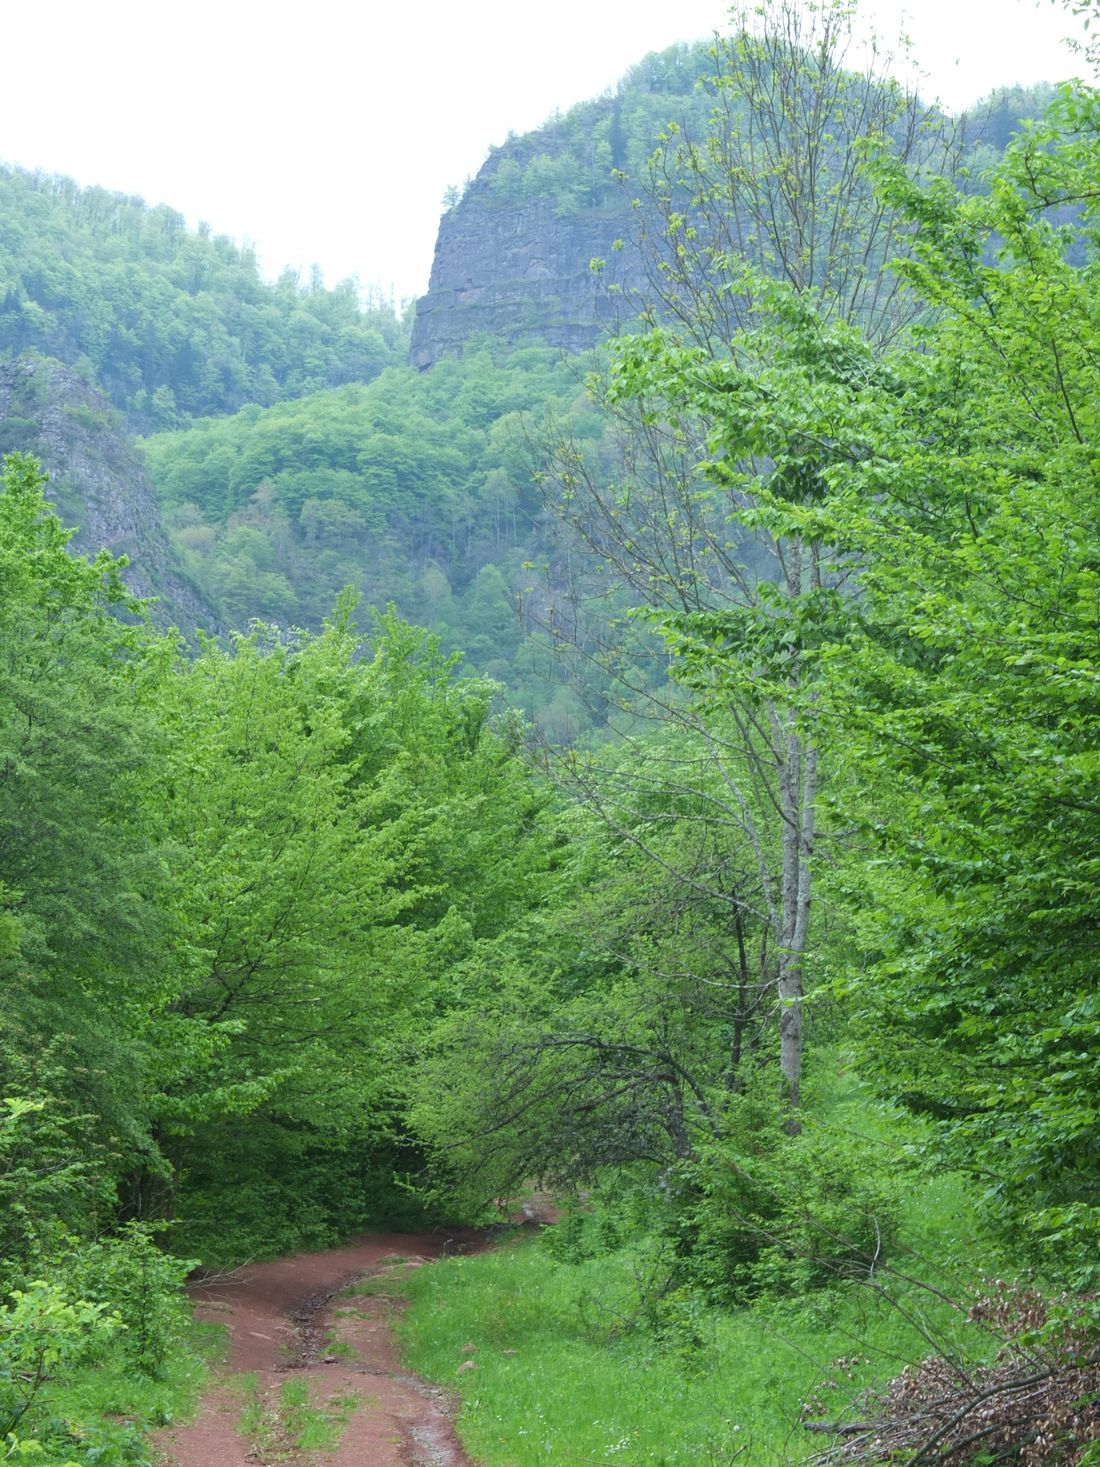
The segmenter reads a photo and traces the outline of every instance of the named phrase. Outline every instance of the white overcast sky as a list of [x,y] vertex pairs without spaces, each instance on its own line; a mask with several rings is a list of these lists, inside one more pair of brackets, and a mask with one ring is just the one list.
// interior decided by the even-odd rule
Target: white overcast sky
[[[170,204],[195,222],[254,244],[266,273],[319,263],[329,284],[350,275],[401,299],[425,290],[443,192],[478,171],[489,146],[607,88],[648,51],[707,36],[723,26],[728,8],[715,0],[497,0],[351,0],[318,0],[281,7],[276,0],[176,0],[0,0],[5,64],[0,90],[0,159]],[[1064,78],[1082,69],[1060,40],[1073,27],[1063,7],[1048,0],[915,0],[863,0],[884,37],[892,39],[903,24],[929,78],[925,91],[958,110],[997,85]]]

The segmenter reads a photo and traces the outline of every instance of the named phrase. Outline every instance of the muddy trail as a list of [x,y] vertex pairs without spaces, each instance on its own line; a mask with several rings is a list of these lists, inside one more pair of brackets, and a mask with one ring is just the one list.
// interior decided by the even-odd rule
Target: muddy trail
[[449,1253],[472,1251],[486,1245],[485,1234],[458,1231],[420,1234],[374,1234],[338,1249],[248,1266],[220,1279],[194,1286],[197,1317],[228,1326],[228,1360],[192,1422],[161,1432],[158,1447],[164,1467],[273,1467],[277,1464],[323,1464],[327,1467],[476,1467],[458,1443],[442,1392],[402,1370],[391,1326],[400,1301],[387,1291],[404,1272]]

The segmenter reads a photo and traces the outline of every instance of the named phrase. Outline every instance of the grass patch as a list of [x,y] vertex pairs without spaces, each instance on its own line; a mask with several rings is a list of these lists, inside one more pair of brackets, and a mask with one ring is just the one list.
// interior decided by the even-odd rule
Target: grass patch
[[403,1297],[405,1293],[405,1281],[409,1273],[413,1271],[408,1266],[409,1260],[402,1258],[394,1258],[383,1268],[367,1275],[342,1290],[340,1295],[350,1297]]
[[525,1467],[529,1464],[621,1461],[633,1467],[713,1467],[730,1462],[777,1463],[818,1445],[796,1427],[803,1401],[825,1392],[830,1400],[889,1375],[920,1353],[903,1321],[851,1287],[812,1306],[725,1314],[685,1300],[680,1321],[660,1337],[633,1323],[642,1259],[627,1252],[573,1266],[558,1265],[537,1242],[519,1241],[486,1256],[440,1263],[407,1281],[412,1305],[400,1329],[411,1367],[462,1392],[461,1430],[470,1452],[489,1467]]
[[155,1379],[135,1371],[127,1360],[108,1357],[69,1373],[65,1379],[43,1387],[40,1415],[48,1425],[37,1434],[46,1454],[30,1458],[42,1462],[108,1463],[112,1467],[146,1467],[150,1460],[149,1435],[154,1431],[191,1418],[209,1378],[210,1364],[224,1352],[225,1328],[217,1325],[194,1323],[177,1343]]
[[408,1275],[405,1270],[383,1275],[372,1275],[341,1291],[344,1296],[369,1298],[386,1297],[403,1297],[405,1293],[405,1282]]
[[[868,1283],[849,1280],[795,1296],[728,1310],[708,1305],[701,1293],[683,1288],[661,1293],[671,1256],[654,1238],[626,1237],[626,1247],[566,1262],[550,1231],[541,1238],[516,1236],[488,1254],[443,1260],[399,1279],[411,1305],[397,1326],[408,1366],[461,1395],[460,1431],[469,1452],[487,1467],[621,1462],[638,1467],[777,1467],[820,1451],[824,1439],[802,1429],[801,1420],[835,1419],[866,1390],[931,1353],[930,1336],[950,1352],[972,1359],[989,1351],[989,1343],[952,1302],[983,1269],[995,1267],[961,1181],[912,1173],[900,1185],[901,1244]],[[878,1138],[899,1157],[913,1131],[849,1094],[832,1096],[819,1112],[827,1124]]]
[[322,1400],[311,1399],[309,1380],[302,1377],[286,1379],[274,1395],[262,1395],[256,1375],[247,1373],[238,1377],[237,1385],[245,1397],[238,1428],[250,1441],[252,1454],[259,1460],[272,1463],[287,1461],[302,1452],[330,1450],[335,1447],[360,1398],[356,1393],[334,1394]]

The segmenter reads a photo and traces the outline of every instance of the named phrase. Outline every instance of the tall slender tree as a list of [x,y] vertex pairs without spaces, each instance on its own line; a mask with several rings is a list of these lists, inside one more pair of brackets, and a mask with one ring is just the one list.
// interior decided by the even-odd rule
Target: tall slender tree
[[[609,372],[593,386],[622,427],[620,461],[610,472],[583,444],[559,443],[548,457],[544,481],[550,502],[671,638],[673,674],[686,673],[693,699],[654,697],[652,685],[636,684],[651,714],[693,727],[728,792],[731,823],[758,863],[756,887],[771,931],[782,1071],[792,1111],[799,1105],[805,980],[821,768],[812,692],[813,666],[802,645],[800,622],[840,579],[820,542],[797,533],[777,535],[755,513],[763,493],[811,503],[824,491],[829,463],[846,452],[823,421],[815,436],[800,421],[764,413],[770,371],[809,380],[820,365],[837,378],[875,372],[873,354],[848,348],[847,328],[858,324],[878,352],[926,307],[887,263],[911,247],[911,219],[877,194],[865,163],[873,150],[886,148],[911,171],[952,170],[960,139],[945,119],[887,76],[887,58],[871,45],[856,66],[852,8],[835,2],[806,13],[788,0],[773,0],[759,10],[736,12],[733,33],[711,48],[711,118],[703,137],[670,124],[638,190],[639,235],[648,266],[649,296],[634,300],[650,328],[612,343]],[[759,323],[782,315],[784,329],[764,342]],[[705,674],[696,650],[722,647]],[[623,666],[620,650],[605,662]]]

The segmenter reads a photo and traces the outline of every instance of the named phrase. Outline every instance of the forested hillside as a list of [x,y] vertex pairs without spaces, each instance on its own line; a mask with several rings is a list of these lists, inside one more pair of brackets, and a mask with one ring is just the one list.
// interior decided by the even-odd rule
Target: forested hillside
[[[643,302],[659,305],[660,283],[676,279],[663,220],[684,206],[707,132],[721,122],[730,136],[744,105],[722,83],[737,61],[731,54],[700,44],[646,57],[610,93],[494,150],[477,178],[441,220],[432,292],[418,303],[411,355],[421,373],[392,368],[371,385],[320,394],[145,439],[145,455],[180,559],[226,624],[244,625],[250,615],[316,629],[342,584],[354,585],[376,607],[392,602],[410,619],[429,625],[477,671],[503,683],[506,700],[524,709],[554,741],[567,742],[605,724],[611,692],[607,662],[622,659],[604,629],[629,603],[603,568],[604,547],[558,511],[564,502],[553,487],[548,505],[534,481],[566,434],[607,484],[630,476],[636,451],[605,408],[587,399],[583,378],[597,363],[587,351],[565,358],[558,347],[592,346],[616,316],[630,320]],[[1042,90],[999,93],[964,130],[914,100],[900,107],[878,81],[878,98],[837,97],[840,108],[864,107],[867,123],[910,134],[911,163],[965,171],[970,190],[1020,119],[1042,108]],[[717,213],[694,204],[693,227],[710,231],[708,248],[715,253],[737,246],[736,228],[752,228],[748,190],[715,231]],[[642,684],[664,675],[642,637],[629,652]],[[887,314],[892,304],[865,267],[863,309]],[[677,194],[668,190],[677,137],[687,166]],[[665,161],[654,149],[664,129],[675,124]],[[865,241],[871,259],[887,236]],[[819,245],[811,276],[829,256]]]
[[[78,557],[29,454],[6,458],[0,504],[0,1435],[6,1455],[60,1467],[145,1467],[144,1432],[185,1408],[200,1367],[180,1287],[185,1275],[340,1242],[358,1229],[499,1221],[535,1191],[553,1202],[554,1226],[496,1234],[496,1250],[357,1285],[410,1296],[401,1329],[408,1361],[461,1400],[459,1429],[484,1467],[618,1460],[639,1467],[1095,1465],[1100,1447],[1100,1006],[1095,978],[1100,564],[1097,215],[1100,91],[1080,81],[1052,89],[1048,110],[995,151],[965,152],[953,124],[883,77],[851,70],[847,6],[800,11],[774,0],[713,46],[705,135],[669,131],[649,169],[644,244],[651,309],[581,365],[548,348],[485,339],[424,374],[393,364],[373,378],[203,416],[141,445],[185,569],[236,631],[190,648],[132,599],[114,556]],[[287,1393],[245,1412],[252,1460],[309,1461]],[[345,1421],[368,1401],[295,1405]],[[563,128],[571,158],[585,136],[582,111]]]
[[500,576],[515,576],[524,549],[532,546],[538,505],[525,453],[520,414],[537,403],[566,415],[579,397],[581,414],[593,418],[576,369],[547,349],[510,357],[489,347],[464,363],[448,363],[427,377],[395,367],[372,385],[343,388],[268,409],[250,408],[232,418],[206,419],[188,431],[146,439],[143,452],[174,537],[234,623],[243,626],[251,615],[317,627],[343,584],[353,584],[379,606],[392,600],[455,633],[465,627],[477,641],[483,631],[451,608],[452,592],[465,593],[483,568],[494,564]]
[[550,434],[567,430],[612,471],[618,449],[608,425],[585,393],[581,365],[546,347],[506,351],[488,341],[461,359],[443,362],[428,375],[394,367],[368,386],[347,387],[262,411],[251,407],[231,418],[205,420],[186,432],[158,435],[143,443],[146,466],[158,489],[167,528],[184,566],[228,624],[242,626],[254,615],[286,625],[320,626],[341,586],[352,585],[374,606],[394,603],[403,615],[431,627],[468,667],[502,683],[509,703],[525,709],[556,741],[568,741],[597,721],[607,680],[596,663],[589,666],[588,704],[566,686],[570,667],[554,653],[554,643],[575,632],[579,599],[601,596],[601,620],[608,619],[616,594],[590,552],[547,506],[535,482],[535,470]]
[[339,383],[368,380],[404,356],[406,335],[390,304],[362,305],[353,282],[327,289],[317,277],[303,283],[288,271],[273,285],[262,281],[254,254],[204,227],[191,231],[177,211],[96,187],[81,189],[70,179],[0,166],[0,353],[39,352],[86,371],[138,429],[171,428],[203,414],[232,413],[247,403],[269,404]]

